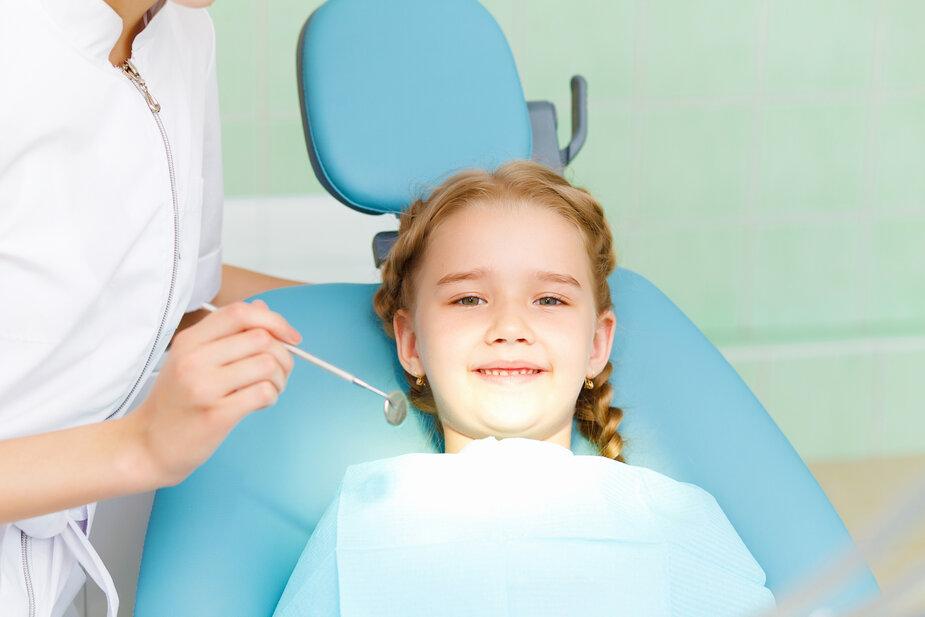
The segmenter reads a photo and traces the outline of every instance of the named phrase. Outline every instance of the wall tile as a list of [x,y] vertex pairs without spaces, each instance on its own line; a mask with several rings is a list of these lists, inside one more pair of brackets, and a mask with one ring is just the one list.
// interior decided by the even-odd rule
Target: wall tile
[[269,124],[269,180],[270,192],[274,194],[297,194],[316,193],[324,190],[314,175],[307,152],[301,119],[274,121]]
[[743,291],[740,283],[743,265],[744,239],[736,230],[706,229],[656,231],[634,231],[630,227],[622,235],[623,246],[618,248],[624,266],[645,276],[674,301],[697,326],[716,344],[734,339],[743,309]]
[[308,2],[300,2],[292,0],[269,0],[267,51],[268,63],[266,67],[267,97],[267,110],[273,120],[298,118],[300,114],[296,70],[296,50],[299,34],[308,16],[322,3],[316,0]]
[[925,73],[922,59],[925,54],[925,4],[918,0],[887,0],[882,3],[879,19],[882,24],[880,42],[880,80],[878,85],[887,90],[905,91],[925,88]]
[[872,262],[871,267],[872,272],[870,296],[868,300],[871,321],[882,326],[892,323],[918,329],[925,330],[925,214],[917,218],[896,218],[880,220],[871,224],[870,234]]
[[759,40],[757,34],[761,16],[761,3],[756,0],[681,2],[671,0],[643,1],[637,52],[640,56],[640,94],[644,99],[678,97],[712,98],[749,96],[755,92],[757,85],[757,56]]
[[258,108],[258,100],[264,93],[254,86],[258,83],[258,74],[264,68],[258,66],[259,59],[257,50],[258,40],[265,34],[255,30],[257,12],[260,8],[260,2],[218,2],[210,10],[216,33],[216,65],[218,74],[221,112],[223,117],[240,121],[254,117]]
[[925,452],[925,371],[925,351],[890,355],[883,358],[879,366],[880,378],[878,396],[883,411],[882,426],[884,455],[899,455]]
[[880,436],[872,427],[879,409],[874,400],[875,384],[875,363],[870,355],[833,357],[770,359],[765,362],[763,379],[756,384],[755,392],[772,417],[804,459],[809,460],[873,456],[882,451]]
[[[925,91],[919,96],[901,103],[883,105],[877,111],[878,130],[875,139],[875,181],[872,208],[883,211],[910,211],[925,212],[925,174],[922,164],[925,159]],[[921,71],[925,74],[925,59],[920,64]]]
[[633,47],[635,42],[637,8],[628,0],[608,2],[576,1],[565,5],[556,0],[533,0],[522,4],[514,19],[515,35],[508,40],[514,50],[527,100],[550,100],[556,105],[559,118],[560,139],[563,143],[569,138],[571,101],[569,83],[572,75],[581,74],[588,82],[589,96],[599,100],[628,96],[632,90],[633,66]]
[[636,120],[641,126],[639,191],[637,209],[632,215],[639,220],[668,222],[729,219],[740,220],[748,197],[751,168],[754,163],[754,112],[749,108],[732,107],[728,108],[669,108],[642,112]]
[[867,111],[860,105],[771,107],[763,112],[758,163],[758,193],[754,202],[761,217],[770,217],[778,213],[858,210],[863,200],[865,183],[865,164],[864,149],[867,143]]
[[769,10],[767,19],[766,92],[773,96],[788,96],[816,93],[825,95],[862,93],[872,85],[876,13],[876,0],[817,0],[810,2],[795,0],[777,0],[768,4]]
[[753,267],[750,283],[750,304],[746,325],[750,331],[773,337],[788,334],[802,339],[814,332],[820,336],[831,336],[833,331],[851,335],[851,330],[864,322],[862,295],[868,292],[863,286],[867,280],[858,275],[862,249],[861,223],[853,221],[841,223],[790,226],[753,230],[748,241]]

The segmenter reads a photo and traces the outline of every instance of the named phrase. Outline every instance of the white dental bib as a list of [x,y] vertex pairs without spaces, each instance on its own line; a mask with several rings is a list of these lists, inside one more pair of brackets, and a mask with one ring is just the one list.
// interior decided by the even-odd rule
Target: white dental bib
[[773,606],[773,596],[764,586],[765,576],[713,498],[697,486],[680,483],[655,472],[597,456],[577,456],[564,447],[536,440],[487,438],[469,444],[458,454],[411,454],[349,467],[336,498],[320,521],[292,575],[275,613],[279,617],[311,616],[518,615],[637,615],[651,617],[674,615],[744,615]]

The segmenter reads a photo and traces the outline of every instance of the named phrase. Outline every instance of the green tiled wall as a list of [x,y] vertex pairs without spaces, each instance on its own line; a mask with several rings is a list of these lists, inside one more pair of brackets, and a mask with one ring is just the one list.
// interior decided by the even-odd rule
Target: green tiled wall
[[[800,450],[812,456],[861,455],[925,447],[925,427],[912,407],[925,393],[916,376],[925,373],[923,354],[890,352],[775,361],[774,354],[792,344],[860,338],[925,337],[925,3],[914,0],[704,0],[696,3],[677,0],[486,0],[485,4],[507,34],[528,99],[551,99],[559,110],[561,143],[569,138],[569,76],[581,72],[589,81],[589,137],[584,149],[566,174],[601,198],[614,229],[621,262],[656,282],[723,350],[759,345],[769,349],[767,359],[735,363],[784,428],[806,437]],[[227,190],[229,196],[321,193],[308,163],[299,116],[294,57],[298,30],[319,2],[287,0],[218,0],[211,10],[217,28]],[[873,428],[864,424],[868,406],[889,411]],[[902,430],[907,419],[918,431]]]
[[812,350],[764,358],[734,357],[734,365],[796,448],[806,459],[833,459],[912,455],[925,453],[925,420],[922,378],[925,373],[925,345],[912,346],[897,338],[893,348],[875,351],[856,349],[824,355]]

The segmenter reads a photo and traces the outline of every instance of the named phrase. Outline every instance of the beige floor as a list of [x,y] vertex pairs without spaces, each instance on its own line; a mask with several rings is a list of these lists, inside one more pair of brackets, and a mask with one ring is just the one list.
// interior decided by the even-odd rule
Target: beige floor
[[[829,461],[810,462],[809,466],[854,537],[858,539],[870,533],[871,526],[881,519],[887,509],[900,503],[916,483],[920,488],[925,480],[925,456],[903,458],[869,459],[849,462]],[[915,530],[896,545],[885,558],[870,564],[879,584],[884,591],[901,580],[903,574],[925,565],[925,512],[922,512]],[[918,588],[902,606],[902,610],[888,614],[906,615],[908,611],[925,611],[925,577]]]

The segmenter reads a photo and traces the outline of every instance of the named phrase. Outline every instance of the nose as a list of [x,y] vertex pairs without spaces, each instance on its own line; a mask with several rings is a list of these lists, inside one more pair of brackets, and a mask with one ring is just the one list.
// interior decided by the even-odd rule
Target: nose
[[530,344],[534,343],[534,334],[525,316],[513,303],[500,304],[496,303],[490,325],[486,332],[486,344],[519,343]]

